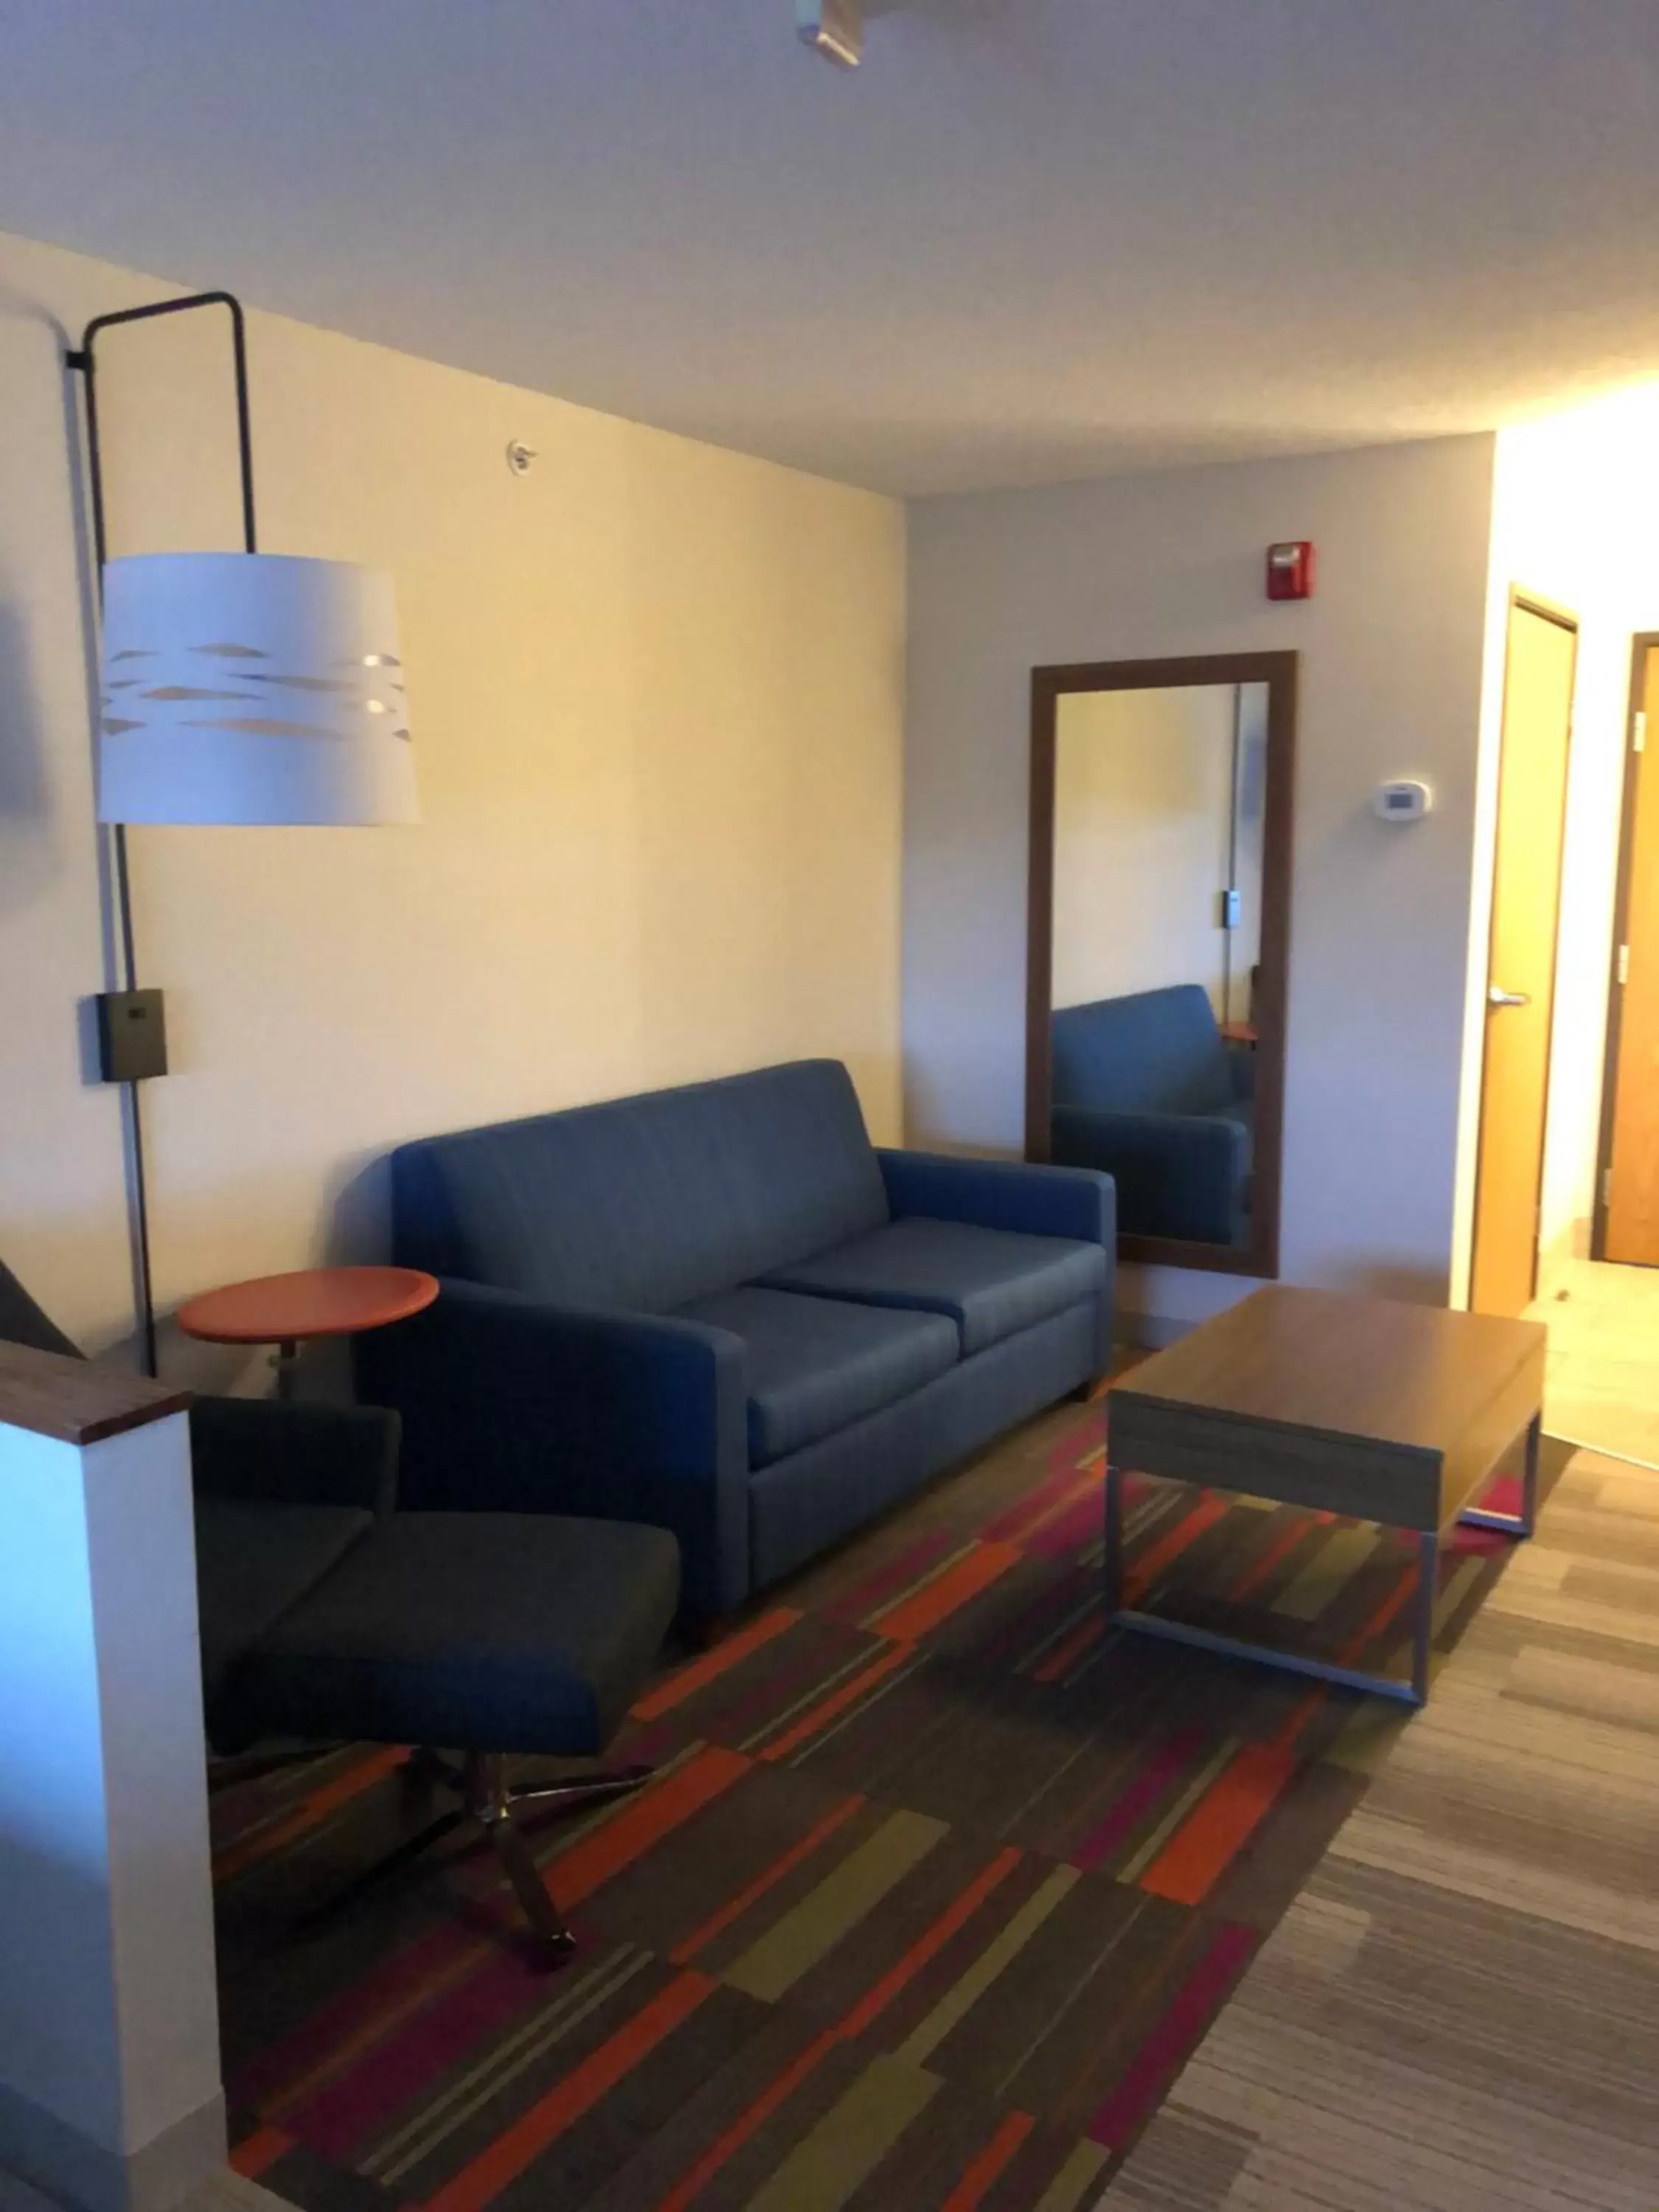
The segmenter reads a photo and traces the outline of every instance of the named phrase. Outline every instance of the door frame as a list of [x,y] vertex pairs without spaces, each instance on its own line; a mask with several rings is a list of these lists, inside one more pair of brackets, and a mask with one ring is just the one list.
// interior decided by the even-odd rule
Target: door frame
[[1559,970],[1561,888],[1565,875],[1565,822],[1576,732],[1577,691],[1582,633],[1580,618],[1575,611],[1525,587],[1511,584],[1507,595],[1504,623],[1504,675],[1498,727],[1499,744],[1494,801],[1492,884],[1487,919],[1486,951],[1480,984],[1481,1024],[1480,1084],[1477,1103],[1477,1138],[1470,1237],[1468,1296],[1472,1305],[1480,1232],[1481,1183],[1486,1164],[1486,1081],[1489,1012],[1485,996],[1492,981],[1492,957],[1498,898],[1502,786],[1510,696],[1511,626],[1516,611],[1526,611],[1571,632],[1573,641],[1572,683],[1570,692],[1565,777],[1562,794],[1563,843],[1557,872],[1555,928],[1552,944],[1550,986],[1547,1017],[1543,1122],[1540,1135],[1538,1183],[1534,1196],[1531,1295],[1536,1297],[1541,1237],[1541,1212],[1553,1070],[1554,1016]]
[[1611,1167],[1617,1099],[1618,1065],[1623,1024],[1623,991],[1619,976],[1620,952],[1627,943],[1637,806],[1641,775],[1632,773],[1632,763],[1639,758],[1634,744],[1638,714],[1644,711],[1647,660],[1650,650],[1659,650],[1659,631],[1643,631],[1633,634],[1626,729],[1613,935],[1609,955],[1607,1019],[1598,1144],[1593,1200],[1590,1257],[1603,1261],[1608,1227],[1607,1183]]

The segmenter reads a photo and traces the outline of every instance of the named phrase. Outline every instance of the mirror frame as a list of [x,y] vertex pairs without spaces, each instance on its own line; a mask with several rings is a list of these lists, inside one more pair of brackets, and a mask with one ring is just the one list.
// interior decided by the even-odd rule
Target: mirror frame
[[1294,824],[1294,781],[1298,653],[1285,651],[1042,666],[1032,669],[1030,823],[1025,1158],[1043,1164],[1050,1159],[1051,1046],[1055,750],[1059,701],[1076,693],[1266,684],[1268,697],[1262,860],[1263,887],[1256,1002],[1256,1120],[1250,1237],[1240,1246],[1144,1235],[1119,1235],[1118,1255],[1125,1261],[1186,1267],[1272,1279],[1279,1274],[1285,1056]]

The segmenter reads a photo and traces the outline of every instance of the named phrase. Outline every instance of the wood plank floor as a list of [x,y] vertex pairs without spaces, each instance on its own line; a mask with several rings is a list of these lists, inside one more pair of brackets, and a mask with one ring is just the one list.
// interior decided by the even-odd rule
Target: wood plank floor
[[1098,2202],[1102,2212],[1613,2212],[1659,2208],[1659,1475],[1580,1451],[1560,1474],[1533,1547],[1517,1557],[1442,1668],[1428,1710],[1413,1717],[1360,1714],[1346,1754],[1376,1769],[1371,1786],[1201,2045],[1128,2162]]
[[1546,1323],[1549,1332],[1546,1412],[1551,1434],[1659,1468],[1659,1270],[1566,1259],[1553,1264],[1528,1317]]

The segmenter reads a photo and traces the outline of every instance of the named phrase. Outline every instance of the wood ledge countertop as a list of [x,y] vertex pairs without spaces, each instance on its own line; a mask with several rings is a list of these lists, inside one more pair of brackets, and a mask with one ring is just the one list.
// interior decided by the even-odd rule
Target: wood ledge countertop
[[0,1340],[0,1423],[77,1446],[88,1444],[183,1411],[191,1403],[191,1392],[117,1368]]

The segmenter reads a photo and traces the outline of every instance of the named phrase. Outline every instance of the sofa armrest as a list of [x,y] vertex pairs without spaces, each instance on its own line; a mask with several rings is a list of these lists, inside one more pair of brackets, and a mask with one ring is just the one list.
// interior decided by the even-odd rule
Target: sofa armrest
[[1107,1171],[1116,1182],[1121,1228],[1127,1233],[1230,1243],[1236,1238],[1248,1172],[1248,1141],[1239,1124],[1223,1117],[1111,1112],[1058,1104],[1051,1111],[1054,1150],[1068,1162]]
[[189,1411],[193,1486],[201,1495],[262,1503],[348,1506],[385,1516],[396,1503],[400,1425],[396,1413],[378,1407],[343,1407],[295,1404],[252,1398],[197,1397]]
[[1079,1166],[1043,1165],[880,1148],[877,1152],[894,1215],[920,1215],[959,1221],[982,1227],[1068,1238],[1102,1245],[1109,1255],[1115,1251],[1116,1228],[1115,1194],[1109,1176]]
[[741,1340],[725,1330],[673,1317],[556,1306],[513,1291],[447,1279],[433,1306],[396,1328],[360,1335],[353,1346],[360,1393],[398,1407],[404,1421],[403,1503],[419,1507],[559,1512],[648,1522],[672,1529],[682,1543],[686,1607],[707,1613],[728,1610],[747,1593],[749,1547],[745,1353]]
[[1226,1046],[1227,1063],[1231,1099],[1237,1101],[1254,1099],[1256,1089],[1257,1054],[1255,1048],[1250,1044],[1230,1042]]

